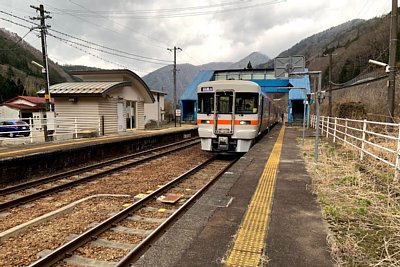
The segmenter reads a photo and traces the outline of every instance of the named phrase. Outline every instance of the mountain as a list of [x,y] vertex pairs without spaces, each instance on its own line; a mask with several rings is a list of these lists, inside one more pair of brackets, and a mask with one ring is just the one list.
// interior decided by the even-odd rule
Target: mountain
[[[0,28],[0,103],[17,95],[36,95],[36,92],[44,86],[45,80],[39,69],[31,63],[32,60],[42,64],[42,56],[41,52],[34,48],[23,40],[16,34]],[[50,83],[52,84],[71,80],[71,77],[58,65],[50,60],[49,61],[49,65]]]
[[232,69],[241,69],[246,68],[249,62],[251,62],[252,67],[254,67],[254,68],[262,63],[264,63],[269,60],[269,57],[261,53],[257,52],[254,52],[237,62],[230,65],[229,68]]
[[[254,52],[239,61],[235,63],[229,62],[213,62],[197,66],[190,64],[178,64],[177,67],[178,70],[177,75],[177,98],[179,98],[186,89],[191,83],[199,71],[204,70],[234,69],[245,69],[250,61],[253,67],[263,62],[266,62],[269,58],[265,55],[258,52]],[[154,90],[162,90],[167,92],[167,99],[171,100],[173,97],[173,65],[169,65],[156,70],[143,77],[143,79],[150,88]]]
[[[344,83],[360,75],[368,73],[372,71],[377,72],[383,72],[383,68],[374,66],[368,63],[368,59],[373,59],[383,62],[388,62],[389,50],[390,14],[378,17],[367,20],[355,19],[313,35],[302,40],[289,49],[279,54],[278,57],[285,57],[291,55],[304,55],[306,59],[306,66],[311,70],[323,70],[323,85],[328,84],[329,57],[327,56],[332,53],[332,81],[336,83]],[[259,66],[260,67],[273,67],[273,60]],[[397,56],[399,57],[400,53],[398,51]]]

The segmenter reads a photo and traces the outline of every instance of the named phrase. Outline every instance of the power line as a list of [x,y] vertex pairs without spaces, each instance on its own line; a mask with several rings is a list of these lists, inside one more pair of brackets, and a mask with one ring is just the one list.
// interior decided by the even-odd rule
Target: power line
[[[104,48],[100,49],[69,40],[53,35],[49,35],[55,38],[59,38],[64,41],[74,43],[75,45],[79,45],[84,47],[113,55],[121,57],[125,57],[131,59],[143,62],[161,65],[168,65],[164,63],[172,63],[172,61],[148,57],[135,54],[116,49],[97,44],[93,42],[85,40],[57,30],[49,29],[49,30],[76,40],[95,46],[102,48]],[[37,25],[28,20],[6,12],[0,11],[2,13],[24,21]],[[15,23],[9,20],[3,19],[13,23],[20,26],[24,26],[21,24]],[[132,56],[134,57],[122,56],[116,53]],[[103,49],[109,50],[114,52],[110,52]]]
[[[108,28],[103,25],[97,24],[93,22],[76,15],[74,12],[63,11],[63,10],[50,5],[47,6],[49,6],[56,10],[58,10],[62,13],[58,13],[60,14],[63,13],[73,17],[90,24],[94,25],[94,26],[103,28],[111,32],[113,32],[120,35],[126,36],[119,32]],[[150,40],[167,45],[167,44],[164,43],[160,41],[145,35],[141,33],[136,31],[133,29],[129,27],[127,27],[128,29],[149,39]],[[158,48],[165,49],[165,48],[166,47],[153,44],[150,44],[153,46]]]
[[[59,41],[60,41],[68,45],[73,48],[78,50],[84,53],[97,58],[103,61],[117,66],[123,69],[128,69],[128,67],[125,65],[119,64],[121,63],[114,62],[108,59],[106,59],[89,51],[82,48],[72,42],[72,43],[62,38],[49,34],[49,36],[51,36]],[[130,68],[132,70],[143,73],[148,74],[148,72],[133,68]]]
[[112,52],[101,49],[87,45],[83,44],[60,37],[52,34],[47,34],[52,37],[68,43],[71,43],[75,45],[84,47],[90,49],[115,56],[121,57],[123,58],[135,60],[143,62],[161,65],[165,66],[168,65],[168,64],[157,62],[146,60],[136,58],[122,55]]
[[150,63],[159,64],[161,63],[159,63],[153,62],[156,61],[167,63],[172,63],[172,61],[148,57],[135,54],[127,52],[112,48],[97,44],[93,42],[89,41],[77,37],[71,36],[73,35],[67,34],[53,29],[49,29],[52,31],[63,35],[89,44],[116,52],[144,59],[152,60],[154,61],[148,61],[137,59],[135,60],[137,60]]
[[0,51],[10,51],[18,49],[18,47],[17,47],[22,40],[23,42],[23,40],[30,32],[34,30],[33,28],[32,28],[11,47],[13,48],[5,49],[0,49]]
[[62,42],[78,50],[79,50],[84,53],[97,58],[108,63],[110,63],[114,65],[116,65],[123,68],[124,69],[128,68],[127,67],[121,64],[114,62],[111,61],[101,57],[88,51],[81,48],[73,43],[67,42],[63,39],[52,35],[49,35]]
[[[63,41],[62,38],[52,35],[49,34],[49,36],[51,36],[55,38],[60,41],[62,41],[68,45],[84,53],[97,58],[105,62],[121,67],[125,69],[127,68],[126,66],[112,61],[101,57],[92,53],[81,48],[76,45],[66,42]],[[32,28],[13,21],[8,19],[2,18],[0,16],[0,20],[3,20],[11,23],[18,26],[26,28],[30,30],[32,29]],[[150,73],[145,71],[144,71],[132,68],[131,67],[132,70],[146,74]]]
[[24,18],[14,15],[11,13],[10,13],[0,10],[0,13],[3,13],[4,14],[18,19],[29,23],[35,25],[36,27],[39,26],[40,26],[40,25],[33,22]]
[[[152,40],[158,43],[164,44],[167,45],[169,45],[164,42],[159,40],[158,40],[154,38],[141,33],[132,28],[128,26],[123,26],[126,27],[132,31],[145,37],[150,40]],[[105,17],[103,13],[99,14],[82,5],[76,3],[71,0],[68,1],[75,5],[76,5],[90,12],[91,13],[96,14],[101,17],[105,19],[108,19],[106,15]],[[164,47],[156,46],[163,49],[164,49]],[[122,26],[118,23],[115,23],[120,26]]]
[[[166,13],[184,11],[190,10],[209,9],[219,7],[227,6],[231,5],[242,4],[246,2],[251,2],[251,0],[239,0],[241,1],[227,2],[223,2],[218,4],[214,4],[199,6],[177,7],[173,8],[159,9],[149,9],[133,10],[115,11],[117,10],[112,11],[104,10],[94,11],[102,14],[106,13],[115,14],[130,14],[141,13],[139,14],[146,13]],[[71,12],[79,12],[83,14],[85,13],[78,10],[68,10]],[[69,0],[70,2],[80,6],[72,1],[73,0]]]
[[[138,19],[168,18],[184,17],[209,15],[229,12],[252,8],[269,5],[285,2],[287,0],[270,0],[270,1],[251,4],[246,4],[254,1],[249,0],[244,1],[228,2],[223,3],[205,6],[186,7],[182,8],[166,9],[145,10],[127,11],[91,11],[95,14],[89,14],[78,10],[74,10],[62,9],[63,11],[72,12],[76,13],[77,15],[92,16],[98,16],[100,13],[102,16],[123,18]],[[216,7],[232,6],[231,8],[221,9],[215,9]],[[134,15],[139,14],[141,15]]]
[[8,22],[21,27],[29,29],[29,30],[33,28],[25,25],[23,25],[21,24],[5,18],[1,18],[0,16],[0,19]]

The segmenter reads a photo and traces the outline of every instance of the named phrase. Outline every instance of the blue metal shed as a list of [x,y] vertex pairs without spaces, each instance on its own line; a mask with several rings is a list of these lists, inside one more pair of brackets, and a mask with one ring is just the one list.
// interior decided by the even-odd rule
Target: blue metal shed
[[193,81],[185,91],[180,98],[181,108],[181,121],[187,121],[196,122],[197,118],[197,87],[200,83],[205,82],[211,80],[214,74],[214,70],[204,70],[199,72]]
[[307,96],[311,94],[311,89],[310,84],[309,75],[305,75],[300,78],[290,78],[289,81],[293,89],[289,90],[288,115],[288,123],[292,123],[296,121],[303,121],[304,112],[305,110],[306,118],[306,123],[308,122],[309,104],[307,105],[304,104],[304,101],[307,100]]

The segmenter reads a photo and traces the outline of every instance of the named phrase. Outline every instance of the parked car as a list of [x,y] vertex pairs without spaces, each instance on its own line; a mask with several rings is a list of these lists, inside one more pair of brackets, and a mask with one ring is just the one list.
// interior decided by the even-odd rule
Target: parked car
[[18,136],[16,135],[29,136],[30,134],[30,129],[29,124],[24,121],[20,120],[8,120],[0,122],[0,136],[13,137]]

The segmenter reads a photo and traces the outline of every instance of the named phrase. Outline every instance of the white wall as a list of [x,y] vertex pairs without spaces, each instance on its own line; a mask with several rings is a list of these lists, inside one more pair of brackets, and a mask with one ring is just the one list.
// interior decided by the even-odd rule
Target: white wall
[[[158,107],[157,94],[155,93],[153,93],[154,99],[155,97],[155,102],[153,103],[145,103],[144,105],[144,109],[145,123],[147,123],[151,120],[158,121]],[[165,119],[164,116],[164,112],[161,111],[164,110],[164,95],[161,95],[160,93],[160,101],[159,105],[160,109],[160,119],[161,121]]]
[[14,119],[19,117],[19,109],[15,109],[7,106],[0,106],[0,119]]

